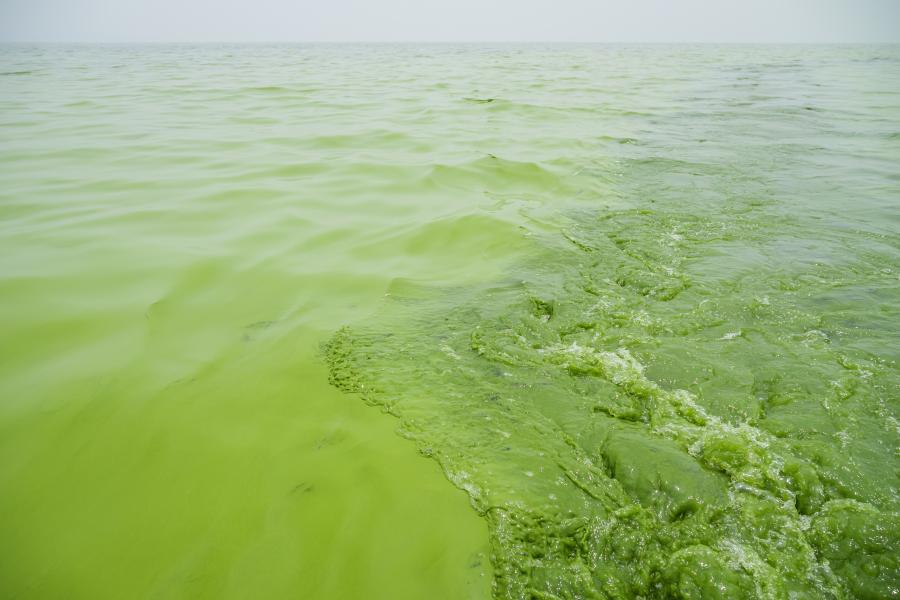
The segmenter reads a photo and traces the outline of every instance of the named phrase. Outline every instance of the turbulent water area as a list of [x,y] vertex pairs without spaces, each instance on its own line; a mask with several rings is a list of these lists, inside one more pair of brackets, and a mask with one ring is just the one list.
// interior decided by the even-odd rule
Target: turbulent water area
[[900,46],[211,45],[207,46],[11,46],[0,49],[0,294],[0,596],[35,598],[201,597],[550,600],[658,598],[893,598],[900,592]]

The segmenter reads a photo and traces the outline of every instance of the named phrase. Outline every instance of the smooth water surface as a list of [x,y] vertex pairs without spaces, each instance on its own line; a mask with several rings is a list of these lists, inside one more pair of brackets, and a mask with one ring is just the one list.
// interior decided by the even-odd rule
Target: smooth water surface
[[0,49],[0,557],[0,592],[22,598],[213,597],[414,598],[606,598],[658,597],[879,598],[900,594],[898,407],[900,311],[900,47],[381,46],[25,46]]

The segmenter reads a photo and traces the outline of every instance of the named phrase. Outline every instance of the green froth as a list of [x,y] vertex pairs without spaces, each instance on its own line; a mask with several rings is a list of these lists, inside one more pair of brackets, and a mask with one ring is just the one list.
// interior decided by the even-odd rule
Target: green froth
[[775,202],[734,200],[718,206],[705,203],[703,216],[679,211],[675,201],[651,208],[578,213],[564,232],[539,239],[531,258],[504,284],[470,289],[397,289],[375,322],[342,329],[326,347],[333,384],[393,413],[424,454],[435,457],[490,525],[497,598],[799,598],[890,597],[900,587],[894,409],[887,401],[899,382],[894,364],[862,348],[874,335],[864,326],[847,329],[848,314],[826,308],[833,291],[881,284],[877,269],[892,256],[852,250],[855,235],[833,230],[820,232],[829,246],[847,249],[841,265],[799,261],[764,264],[773,247],[803,232],[802,220],[778,218]]

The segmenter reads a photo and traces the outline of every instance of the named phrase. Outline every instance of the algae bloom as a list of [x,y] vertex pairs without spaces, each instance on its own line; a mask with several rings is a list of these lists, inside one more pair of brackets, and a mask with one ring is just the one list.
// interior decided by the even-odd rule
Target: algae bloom
[[445,45],[9,46],[0,51],[0,598],[290,598],[370,600],[880,599],[900,597],[900,52],[894,46]]

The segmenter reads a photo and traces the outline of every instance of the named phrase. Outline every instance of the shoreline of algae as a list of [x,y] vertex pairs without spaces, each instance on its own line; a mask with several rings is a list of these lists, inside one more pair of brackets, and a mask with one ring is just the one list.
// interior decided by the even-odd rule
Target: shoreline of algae
[[771,199],[696,204],[685,211],[676,200],[645,209],[582,212],[560,236],[546,236],[515,278],[490,288],[436,289],[397,286],[375,323],[341,329],[325,347],[331,383],[400,418],[402,433],[440,463],[449,481],[469,494],[473,506],[490,524],[495,598],[880,598],[900,594],[900,503],[896,494],[898,421],[891,394],[900,381],[894,361],[866,350],[866,343],[882,343],[890,336],[865,320],[869,307],[832,304],[834,292],[859,287],[895,295],[890,264],[897,250],[886,236],[819,228],[815,236],[830,249],[844,252],[839,265],[795,257],[778,265],[766,259],[810,231],[802,218],[786,218]]

